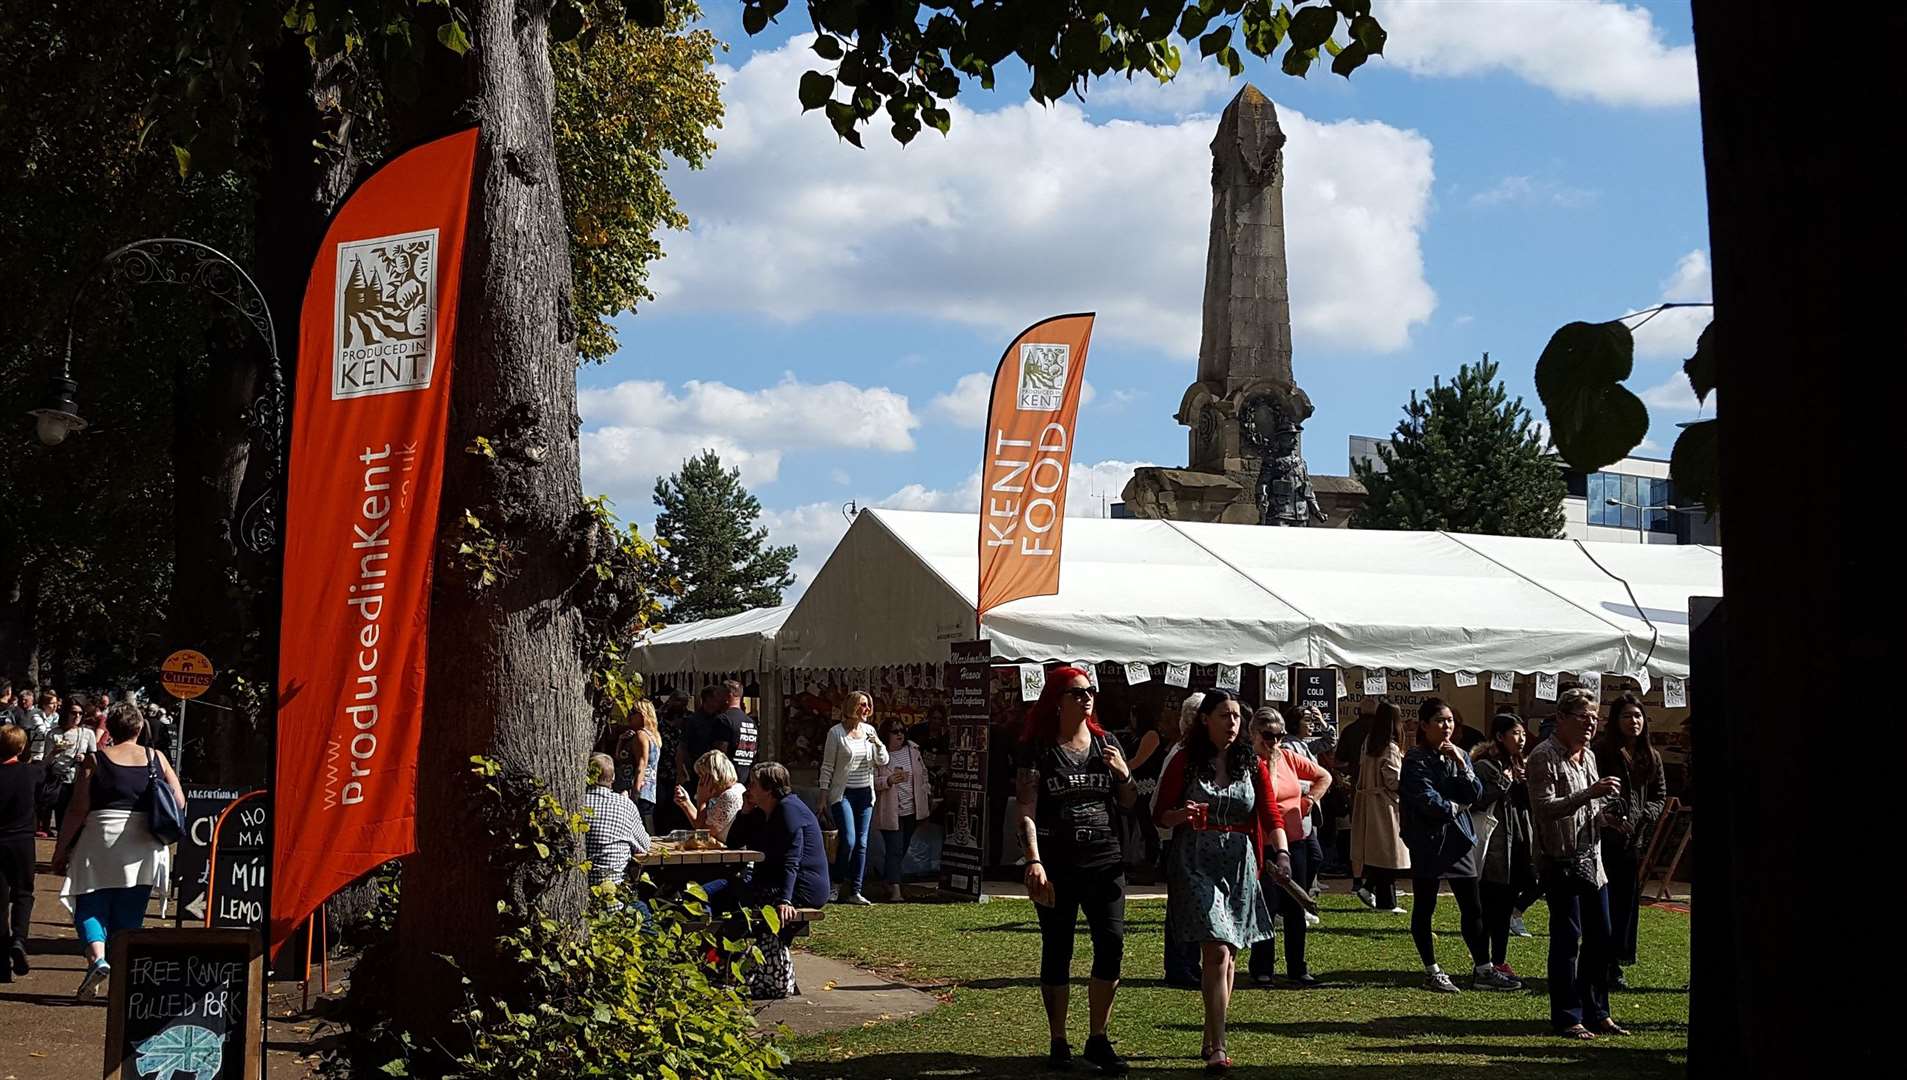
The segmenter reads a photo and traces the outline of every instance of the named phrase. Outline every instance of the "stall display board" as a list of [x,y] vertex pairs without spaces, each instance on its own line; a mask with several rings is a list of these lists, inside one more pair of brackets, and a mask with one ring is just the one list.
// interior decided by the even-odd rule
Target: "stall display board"
[[204,925],[209,927],[262,930],[266,924],[270,851],[270,798],[260,790],[229,803],[217,819],[208,875]]
[[[1316,708],[1325,725],[1334,730],[1338,727],[1337,694],[1337,674],[1334,668],[1307,668],[1301,667],[1296,669],[1293,701],[1298,708],[1309,706]],[[1313,731],[1311,735],[1320,736],[1330,732]]]
[[991,642],[952,642],[946,680],[949,691],[948,730],[948,762],[945,785],[944,830],[940,871],[942,889],[961,897],[977,899],[981,896],[988,824],[989,727],[991,720]]
[[1671,894],[1671,886],[1686,857],[1692,836],[1692,807],[1671,798],[1655,828],[1641,865],[1639,886],[1646,892],[1648,883],[1660,877],[1661,885],[1655,895],[1655,899],[1667,899]]
[[262,936],[254,931],[189,928],[156,928],[124,931],[112,937],[109,958],[112,968],[103,1077],[107,1080],[190,1077],[194,1080],[255,1080],[261,1075],[264,983]]
[[177,924],[204,925],[209,904],[211,847],[213,831],[223,810],[247,792],[230,788],[187,786],[185,790],[187,830],[177,846],[172,877],[179,890],[174,912]]

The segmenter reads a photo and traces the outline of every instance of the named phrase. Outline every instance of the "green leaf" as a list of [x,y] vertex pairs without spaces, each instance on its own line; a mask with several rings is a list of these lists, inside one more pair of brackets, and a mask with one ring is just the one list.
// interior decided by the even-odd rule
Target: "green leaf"
[[805,112],[828,105],[835,86],[835,81],[833,77],[820,72],[807,71],[800,78],[798,88],[798,98]]
[[1678,502],[1685,505],[1699,501],[1705,506],[1711,518],[1720,508],[1719,467],[1719,420],[1711,419],[1690,424],[1683,428],[1672,449],[1670,467],[1671,477]]
[[402,1059],[393,1059],[380,1067],[379,1071],[385,1075],[397,1077],[406,1077],[410,1075],[408,1062]]
[[582,34],[585,23],[583,12],[574,3],[559,3],[552,8],[549,19],[549,30],[551,41],[559,43],[573,40]]
[[1331,6],[1340,13],[1349,18],[1366,15],[1370,12],[1370,0],[1331,0]]
[[1331,69],[1334,73],[1348,78],[1352,72],[1362,65],[1369,57],[1369,52],[1361,41],[1354,41],[1340,52],[1333,61]]
[[1717,385],[1716,355],[1711,343],[1711,335],[1714,325],[1712,321],[1699,335],[1695,351],[1684,363],[1683,370],[1689,379],[1698,401],[1704,402]]
[[191,170],[192,156],[190,151],[184,147],[174,144],[172,148],[175,158],[180,179],[185,179]]
[[1301,50],[1294,46],[1286,50],[1280,67],[1286,74],[1298,77],[1304,77],[1310,65],[1315,58],[1315,50]]
[[462,24],[453,17],[451,20],[438,27],[436,35],[439,42],[460,56],[466,54],[471,44]]
[[1342,51],[1343,47],[1336,42],[1335,38],[1327,38],[1323,46],[1325,52],[1330,56],[1336,58]]
[[843,47],[839,39],[829,35],[822,35],[813,43],[812,48],[815,53],[825,59],[838,61],[844,54]]
[[1231,77],[1236,77],[1244,73],[1244,64],[1237,50],[1228,46],[1220,55],[1220,59],[1225,65]]
[[1331,35],[1336,26],[1338,18],[1337,12],[1328,7],[1312,6],[1298,10],[1291,18],[1289,37],[1293,49],[1309,51],[1319,48]]
[[768,14],[764,7],[757,6],[749,6],[744,9],[742,19],[743,28],[751,37],[760,33],[765,29],[768,22]]
[[649,28],[659,27],[664,23],[666,16],[663,0],[625,0],[624,9],[626,20],[642,27]]
[[1534,379],[1550,425],[1551,437],[1562,456],[1572,467],[1592,473],[1625,457],[1647,435],[1648,419],[1646,406],[1621,383],[1633,370],[1633,335],[1625,324],[1616,321],[1594,324],[1576,321],[1555,332],[1537,362]]
[[1189,6],[1181,17],[1178,28],[1179,36],[1189,42],[1203,34],[1211,19],[1210,15],[1195,6]]
[[1352,18],[1350,25],[1350,33],[1353,38],[1364,45],[1371,55],[1381,55],[1387,40],[1387,33],[1376,18],[1367,14]]
[[1222,51],[1228,46],[1232,33],[1232,26],[1224,25],[1200,37],[1200,54],[1202,58],[1210,57]]

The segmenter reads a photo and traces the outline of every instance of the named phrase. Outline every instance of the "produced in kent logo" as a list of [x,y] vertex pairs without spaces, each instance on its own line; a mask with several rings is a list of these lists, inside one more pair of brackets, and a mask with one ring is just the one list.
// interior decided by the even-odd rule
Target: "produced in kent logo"
[[1017,409],[1021,411],[1055,412],[1061,409],[1069,370],[1070,348],[1067,344],[1022,344],[1020,348]]
[[437,291],[436,264],[438,229],[342,243],[338,249],[338,272],[336,277],[333,400],[429,388],[434,364]]

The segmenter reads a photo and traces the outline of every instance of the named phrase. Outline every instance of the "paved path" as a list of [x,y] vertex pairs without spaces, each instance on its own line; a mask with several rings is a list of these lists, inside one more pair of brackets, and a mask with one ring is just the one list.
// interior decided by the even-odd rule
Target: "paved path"
[[784,1024],[798,1036],[914,1017],[933,1009],[939,1002],[929,994],[843,962],[805,952],[794,952],[795,975],[801,994],[764,1005],[757,1013],[759,1024],[771,1029]]
[[[29,949],[32,973],[0,985],[0,1080],[96,1080],[102,1074],[107,1006],[105,996],[82,1002],[73,998],[86,964],[68,912],[57,897],[62,880],[46,872],[53,842],[43,839],[38,843],[39,867]],[[298,1014],[300,999],[298,983],[273,982],[269,986],[270,997],[269,1074],[274,1080],[304,1080],[314,1074],[306,1059],[312,1025]],[[172,920],[160,923],[157,900],[148,911],[148,926],[170,925]]]

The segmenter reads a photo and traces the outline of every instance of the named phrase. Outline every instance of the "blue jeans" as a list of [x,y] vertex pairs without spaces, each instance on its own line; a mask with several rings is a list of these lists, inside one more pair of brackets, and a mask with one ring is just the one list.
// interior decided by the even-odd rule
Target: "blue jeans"
[[1613,958],[1608,889],[1555,874],[1543,882],[1550,916],[1547,977],[1553,1027],[1560,1032],[1578,1023],[1593,1028],[1609,1016],[1608,981]]
[[867,859],[868,836],[873,810],[874,794],[873,787],[846,788],[843,799],[834,803],[831,809],[840,834],[833,880],[843,886],[849,895],[861,895]]
[[917,820],[913,814],[900,816],[900,828],[896,830],[883,830],[883,853],[884,859],[883,880],[891,885],[899,885],[902,880],[904,859],[916,830]]
[[151,886],[134,886],[96,890],[74,898],[74,917],[76,929],[81,940],[88,943],[105,943],[114,932],[142,927],[151,892]]

